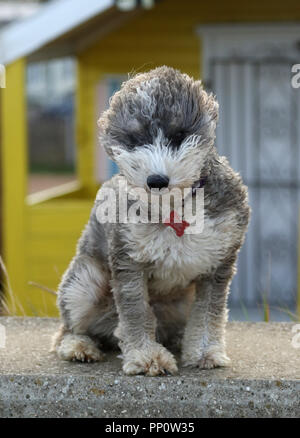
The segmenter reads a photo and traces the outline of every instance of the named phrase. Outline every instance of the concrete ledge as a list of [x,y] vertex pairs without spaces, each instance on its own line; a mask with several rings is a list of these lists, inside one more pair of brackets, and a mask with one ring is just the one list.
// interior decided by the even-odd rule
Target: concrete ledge
[[229,323],[227,333],[228,353],[233,361],[229,368],[209,371],[195,371],[180,369],[180,375],[175,377],[146,378],[142,376],[126,377],[121,373],[121,361],[114,355],[109,355],[104,363],[86,364],[61,362],[52,354],[48,352],[51,338],[59,323],[56,319],[8,318],[0,318],[0,322],[6,329],[6,349],[0,349],[0,417],[92,417],[123,418],[137,417],[148,418],[247,417],[300,417],[300,350],[292,346],[292,323]]

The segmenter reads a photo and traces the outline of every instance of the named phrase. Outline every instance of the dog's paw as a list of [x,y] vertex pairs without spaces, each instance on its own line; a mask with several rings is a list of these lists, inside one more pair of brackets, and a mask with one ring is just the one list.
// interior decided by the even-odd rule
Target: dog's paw
[[172,375],[176,374],[178,370],[174,356],[167,350],[163,346],[157,345],[158,346],[142,349],[144,350],[130,350],[126,355],[123,366],[123,371],[128,375],[133,375],[144,374],[151,377],[171,374]]
[[94,341],[87,336],[69,334],[64,336],[60,343],[56,349],[58,356],[62,359],[68,361],[93,362],[99,361],[103,359],[104,355],[99,349]]
[[207,351],[202,353],[199,357],[183,359],[183,366],[186,367],[196,368],[203,369],[211,369],[219,367],[225,367],[230,364],[230,360],[224,352],[220,351]]

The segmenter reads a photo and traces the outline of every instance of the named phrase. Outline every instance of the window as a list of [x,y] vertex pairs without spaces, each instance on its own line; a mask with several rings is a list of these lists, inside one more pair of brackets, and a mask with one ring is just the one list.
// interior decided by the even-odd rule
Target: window
[[76,159],[74,113],[75,75],[75,61],[70,58],[29,64],[27,70],[27,89],[28,123],[29,161],[29,185],[28,190],[30,194],[75,180]]

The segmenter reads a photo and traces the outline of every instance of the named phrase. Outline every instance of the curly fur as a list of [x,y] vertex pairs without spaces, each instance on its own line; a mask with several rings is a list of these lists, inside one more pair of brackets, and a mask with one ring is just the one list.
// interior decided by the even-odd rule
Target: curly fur
[[79,242],[76,254],[60,284],[58,302],[64,327],[54,341],[54,348],[63,360],[101,360],[99,345],[120,346],[123,358],[123,369],[126,374],[144,374],[152,376],[177,372],[176,360],[167,347],[182,339],[182,364],[188,366],[210,368],[226,365],[229,360],[226,355],[224,338],[227,315],[227,296],[234,272],[238,252],[243,242],[249,218],[247,191],[239,175],[232,170],[225,157],[219,157],[214,146],[215,132],[218,115],[218,105],[213,96],[206,93],[200,82],[169,67],[163,66],[147,73],[139,74],[127,81],[111,100],[109,109],[99,119],[100,139],[110,157],[119,165],[120,173],[104,184],[103,188],[117,188],[121,177],[125,177],[130,187],[147,188],[148,175],[163,174],[169,176],[169,187],[187,188],[205,175],[205,208],[204,231],[199,234],[185,234],[178,238],[173,230],[161,223],[151,224],[102,224],[97,221],[96,213],[100,202],[97,198],[88,223]]

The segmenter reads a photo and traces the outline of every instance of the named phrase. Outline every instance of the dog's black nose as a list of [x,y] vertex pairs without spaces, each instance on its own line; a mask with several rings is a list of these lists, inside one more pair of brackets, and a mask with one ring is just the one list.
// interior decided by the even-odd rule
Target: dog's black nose
[[169,179],[167,176],[163,175],[150,175],[147,179],[147,184],[150,189],[156,188],[161,189],[169,186]]

